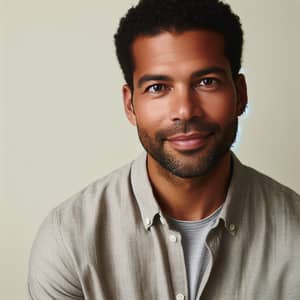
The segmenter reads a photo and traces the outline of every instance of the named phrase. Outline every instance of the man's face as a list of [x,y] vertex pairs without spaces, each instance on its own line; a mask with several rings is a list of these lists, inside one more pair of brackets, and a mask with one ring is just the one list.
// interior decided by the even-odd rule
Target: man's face
[[143,146],[155,163],[179,177],[188,178],[206,175],[230,148],[235,139],[239,115],[243,112],[247,101],[245,80],[240,74],[234,83],[232,76],[230,64],[224,53],[224,41],[222,35],[214,32],[202,30],[192,30],[181,33],[164,32],[153,37],[145,36],[139,37],[133,42],[132,50],[135,68],[133,76],[134,88],[133,93],[128,86],[124,86],[123,91],[125,109],[130,122],[137,126],[139,137]]

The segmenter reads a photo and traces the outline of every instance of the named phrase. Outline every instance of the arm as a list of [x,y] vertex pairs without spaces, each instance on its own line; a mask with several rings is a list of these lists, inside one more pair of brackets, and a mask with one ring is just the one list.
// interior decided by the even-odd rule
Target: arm
[[49,300],[55,299],[72,300],[70,299],[82,300],[84,299],[80,283],[72,257],[68,251],[62,237],[57,219],[56,210],[54,210],[46,219],[41,226],[33,245],[30,258],[28,280],[28,292],[30,300]]

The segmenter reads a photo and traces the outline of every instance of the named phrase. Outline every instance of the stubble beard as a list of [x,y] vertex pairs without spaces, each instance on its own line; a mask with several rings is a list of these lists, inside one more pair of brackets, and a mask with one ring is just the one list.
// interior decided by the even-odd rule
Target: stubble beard
[[[230,149],[236,138],[238,127],[238,118],[235,118],[232,122],[228,123],[226,127],[222,130],[215,124],[210,127],[215,129],[212,136],[208,137],[209,140],[205,143],[203,147],[194,151],[177,151],[166,146],[166,142],[163,137],[165,136],[167,131],[158,131],[154,138],[150,137],[146,131],[142,127],[137,126],[138,133],[141,143],[148,154],[163,168],[175,176],[182,178],[193,178],[206,176],[218,163]],[[184,124],[184,128],[188,128],[190,124]]]

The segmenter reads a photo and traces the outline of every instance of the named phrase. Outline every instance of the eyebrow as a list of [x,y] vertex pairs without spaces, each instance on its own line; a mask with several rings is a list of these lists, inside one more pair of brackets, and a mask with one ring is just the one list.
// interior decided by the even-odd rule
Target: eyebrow
[[[171,77],[167,75],[157,74],[144,74],[138,81],[138,87],[140,88],[145,82],[152,81],[173,81],[172,77]],[[211,73],[218,73],[223,75],[226,74],[226,70],[220,67],[214,66],[212,67],[211,67],[203,69],[193,72],[191,76],[192,78],[196,77],[200,77]]]
[[145,82],[152,81],[172,81],[172,78],[170,76],[164,75],[148,74],[147,74],[143,76],[138,80],[138,87],[140,88]]
[[194,72],[193,74],[192,72],[192,77],[199,77],[212,73],[217,73],[223,75],[227,74],[226,73],[226,70],[223,68],[215,66],[207,68]]

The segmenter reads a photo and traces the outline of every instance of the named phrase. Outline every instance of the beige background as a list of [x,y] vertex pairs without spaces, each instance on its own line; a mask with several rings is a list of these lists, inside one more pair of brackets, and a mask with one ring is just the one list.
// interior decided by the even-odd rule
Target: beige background
[[[0,283],[1,299],[12,300],[25,299],[27,265],[31,245],[39,225],[51,209],[92,181],[134,158],[141,149],[134,130],[124,117],[121,99],[121,87],[123,80],[115,56],[112,37],[116,29],[119,19],[135,1],[67,0],[8,0],[0,6],[1,31],[0,88],[0,165],[0,231]],[[299,120],[300,99],[299,95],[300,37],[299,0],[257,0],[251,1],[233,0],[228,2],[241,17],[246,38],[243,69],[247,76],[250,102],[248,111],[242,121],[239,142],[234,149],[242,161],[259,169],[300,192],[300,155]]]

